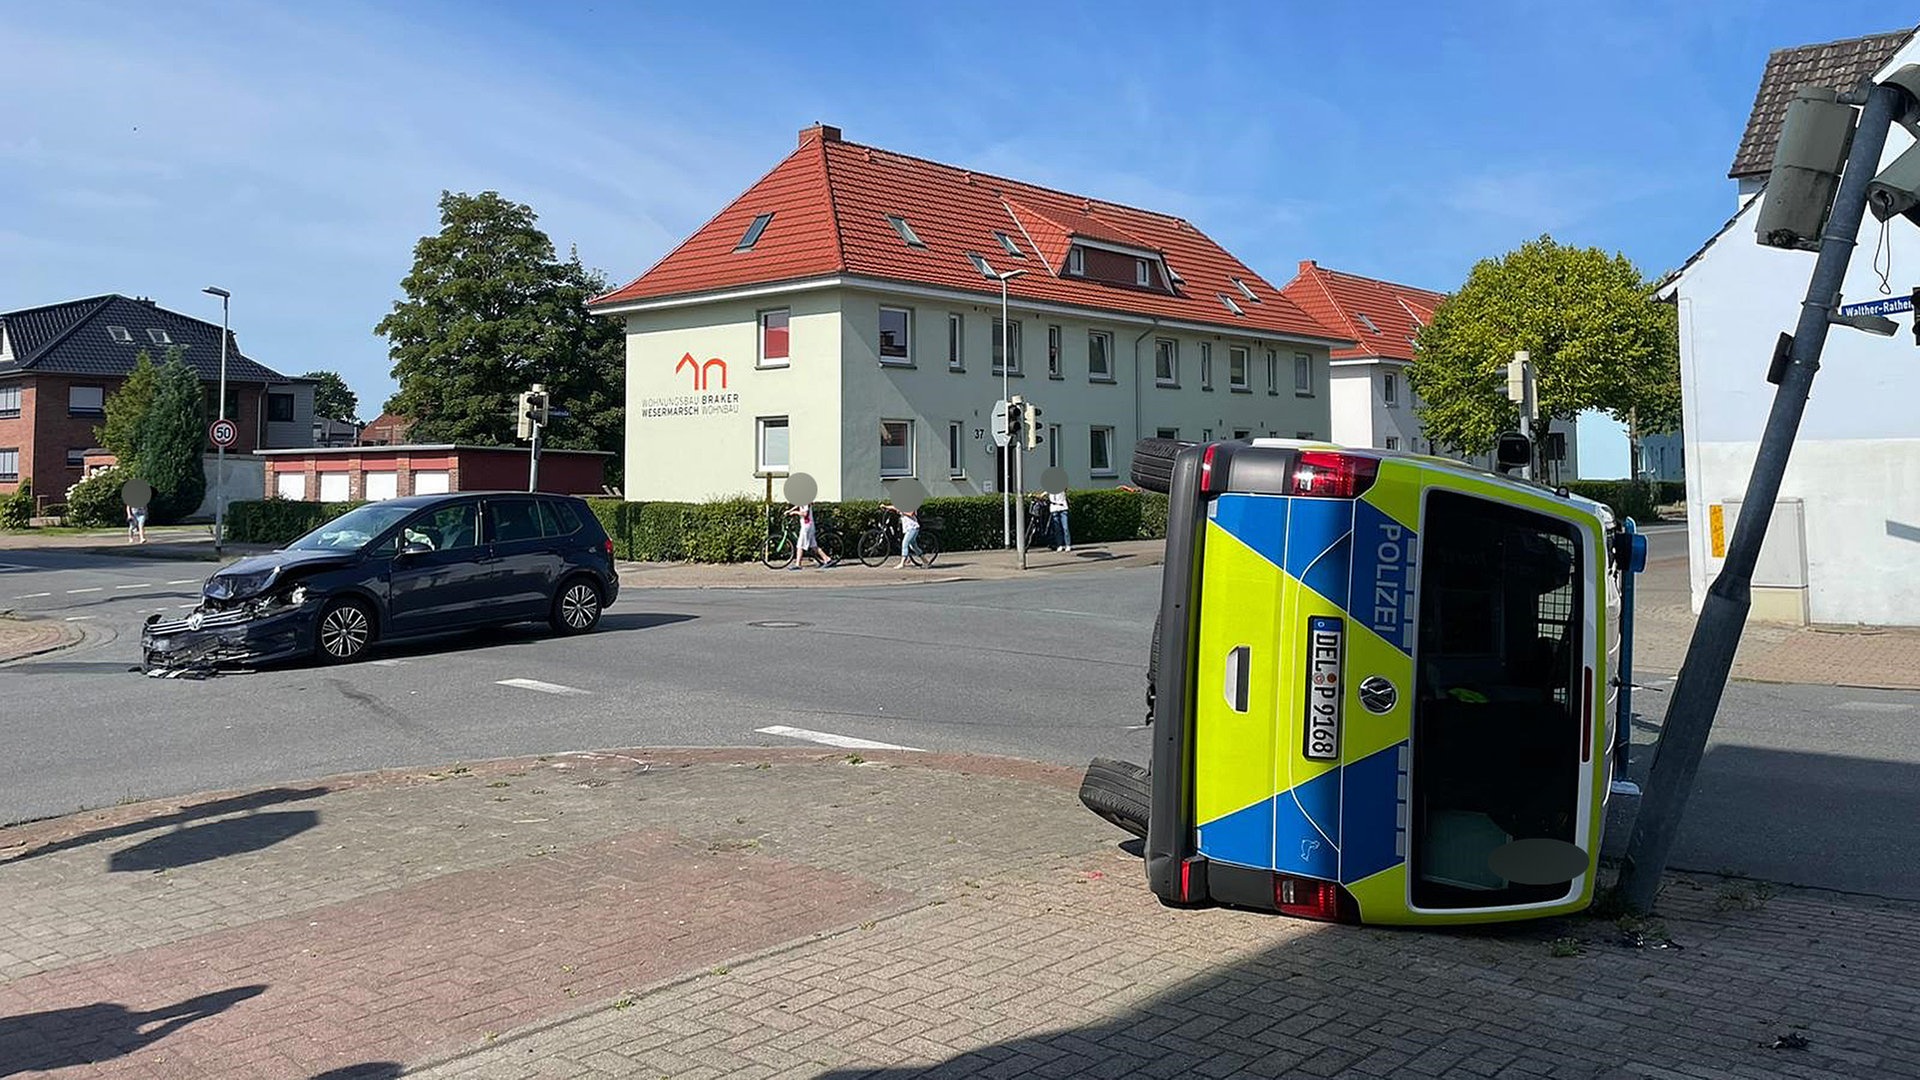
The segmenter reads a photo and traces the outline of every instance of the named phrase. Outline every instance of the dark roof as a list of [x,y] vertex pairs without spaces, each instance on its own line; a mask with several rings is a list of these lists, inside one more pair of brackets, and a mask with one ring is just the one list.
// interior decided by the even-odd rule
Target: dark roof
[[[219,379],[221,326],[160,308],[151,301],[110,294],[41,307],[1,313],[12,357],[0,366],[0,375],[20,371],[116,376],[129,374],[140,351],[146,352],[159,364],[170,347],[181,347],[183,359],[205,382]],[[246,383],[281,383],[294,381],[240,353],[232,334],[228,334],[227,381]],[[116,340],[112,327],[126,330],[129,341]],[[155,342],[152,331],[163,333],[166,342]]]
[[1846,92],[1882,68],[1916,31],[1909,29],[1819,44],[1776,50],[1769,56],[1755,97],[1750,117],[1728,175],[1732,178],[1766,175],[1770,171],[1782,123],[1794,94],[1804,86],[1823,86]]

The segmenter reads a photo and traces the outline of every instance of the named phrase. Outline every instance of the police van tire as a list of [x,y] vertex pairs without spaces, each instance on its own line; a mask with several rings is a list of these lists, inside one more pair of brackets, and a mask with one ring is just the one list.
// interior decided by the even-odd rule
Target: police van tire
[[1150,790],[1147,770],[1141,766],[1113,759],[1096,757],[1089,763],[1079,793],[1080,800],[1091,812],[1141,839],[1146,836],[1150,802]]
[[1163,494],[1170,492],[1175,457],[1181,450],[1194,444],[1175,439],[1152,438],[1138,440],[1134,450],[1130,477],[1134,484],[1146,490]]

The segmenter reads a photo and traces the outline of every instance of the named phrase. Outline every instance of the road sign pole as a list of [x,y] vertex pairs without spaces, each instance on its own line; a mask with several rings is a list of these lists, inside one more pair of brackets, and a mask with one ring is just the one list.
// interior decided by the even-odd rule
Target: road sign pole
[[1619,880],[1619,894],[1631,911],[1651,911],[1748,614],[1753,573],[1827,336],[1835,299],[1839,294],[1863,220],[1869,183],[1879,162],[1890,127],[1909,102],[1906,92],[1891,84],[1873,87],[1858,122],[1792,341],[1792,346],[1760,444],[1740,515],[1720,573],[1709,588],[1672,694]]

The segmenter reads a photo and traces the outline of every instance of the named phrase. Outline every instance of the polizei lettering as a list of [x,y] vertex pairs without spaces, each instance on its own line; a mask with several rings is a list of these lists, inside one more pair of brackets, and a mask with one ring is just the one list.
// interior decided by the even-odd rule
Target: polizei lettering
[[1371,629],[1404,651],[1410,649],[1413,638],[1415,568],[1417,564],[1417,536],[1413,531],[1377,511],[1366,541],[1371,554],[1372,572],[1365,586],[1368,598],[1362,610]]

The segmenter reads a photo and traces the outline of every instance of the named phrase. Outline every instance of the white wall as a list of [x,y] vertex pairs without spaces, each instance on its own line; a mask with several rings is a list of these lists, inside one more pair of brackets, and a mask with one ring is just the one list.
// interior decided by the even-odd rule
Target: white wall
[[[1899,316],[1900,330],[1888,339],[1840,327],[1831,328],[1781,495],[1806,501],[1809,614],[1815,622],[1920,625],[1920,470],[1920,355],[1911,336],[1911,316]],[[1698,611],[1709,580],[1709,506],[1742,497],[1776,388],[1764,379],[1776,336],[1794,328],[1815,255],[1757,245],[1752,226],[1760,204],[1756,199],[1673,286],[1679,308],[1693,606]],[[1843,302],[1861,302],[1881,296],[1871,258],[1880,225],[1867,217],[1843,289]],[[1895,220],[1892,231],[1895,250],[1914,248],[1915,226]],[[1896,127],[1889,137],[1885,161],[1912,146],[1913,140]],[[1911,44],[1892,60],[1893,66],[1920,60]],[[1909,274],[1896,283],[1903,289],[1912,282]]]
[[[265,461],[247,454],[229,453],[225,456],[224,489],[228,505],[237,500],[258,500],[265,489]],[[206,492],[201,505],[192,516],[196,520],[202,519],[211,520],[215,516],[216,504],[222,489],[219,455],[207,453],[204,457],[204,468],[207,485]]]

